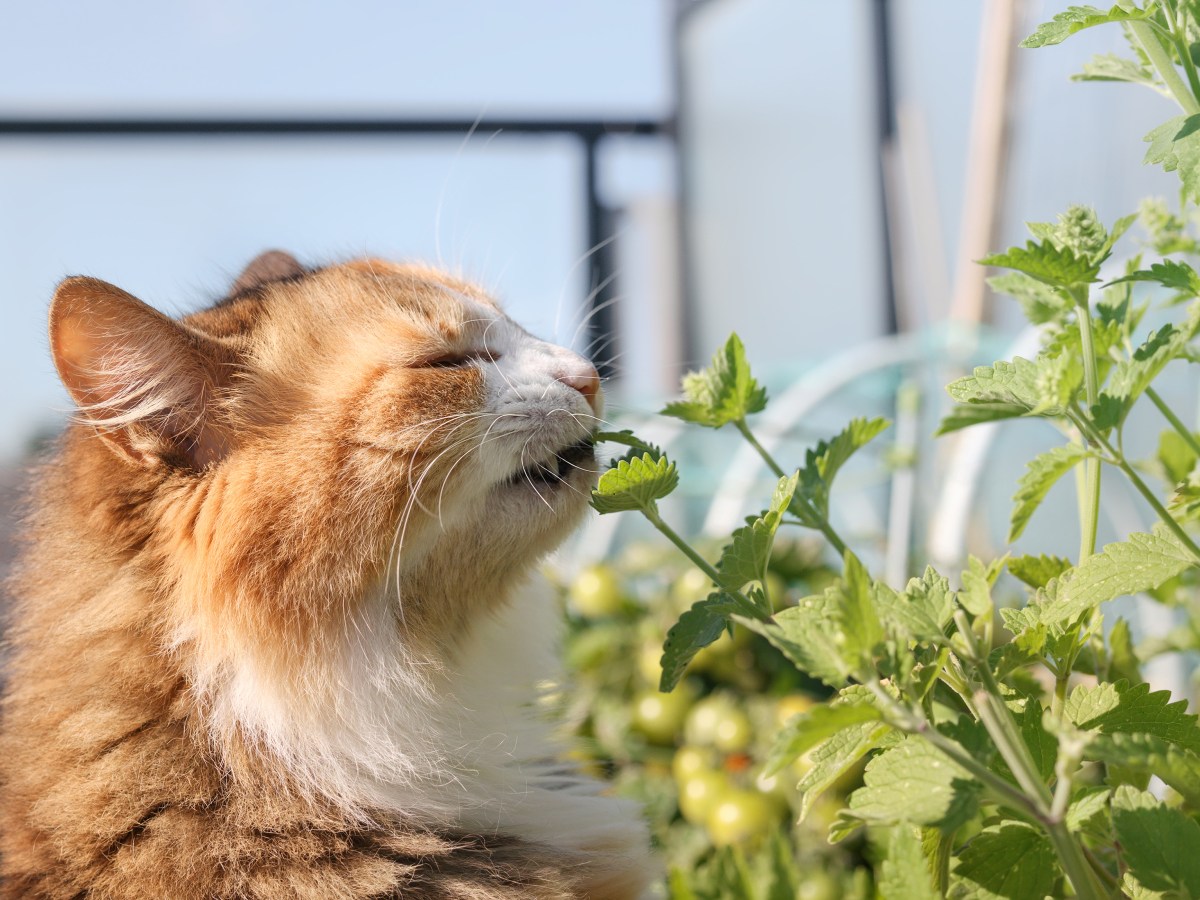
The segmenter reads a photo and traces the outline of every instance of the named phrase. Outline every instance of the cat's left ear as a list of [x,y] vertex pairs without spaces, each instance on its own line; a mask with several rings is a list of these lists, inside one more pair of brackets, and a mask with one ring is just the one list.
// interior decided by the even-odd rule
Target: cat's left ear
[[213,397],[229,367],[222,364],[226,353],[218,343],[155,310],[123,290],[98,279],[73,276],[60,284],[51,305],[49,331],[51,349],[58,373],[78,408],[81,421],[91,424],[114,451],[138,465],[170,464],[200,469],[219,461],[228,451],[228,435],[212,415]]

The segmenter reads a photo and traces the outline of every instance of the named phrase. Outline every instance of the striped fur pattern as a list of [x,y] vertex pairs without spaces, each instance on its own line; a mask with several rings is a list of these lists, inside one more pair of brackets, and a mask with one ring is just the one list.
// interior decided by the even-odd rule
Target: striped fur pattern
[[596,370],[574,352],[533,339],[473,285],[424,267],[363,260],[309,271],[277,252],[253,262],[228,298],[182,320],[169,319],[114,286],[87,277],[66,280],[51,307],[50,339],[56,365],[80,412],[36,476],[8,617],[6,689],[0,722],[0,898],[120,898],[374,898],[631,898],[645,896],[656,877],[640,812],[564,762],[566,748],[537,704],[536,686],[555,677],[555,609],[530,568],[580,521],[596,474],[590,439],[603,407]]

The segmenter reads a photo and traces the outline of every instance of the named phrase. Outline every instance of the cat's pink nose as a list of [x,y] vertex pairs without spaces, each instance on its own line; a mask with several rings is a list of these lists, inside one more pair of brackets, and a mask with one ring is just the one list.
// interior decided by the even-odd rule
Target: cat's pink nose
[[582,360],[579,365],[575,366],[569,371],[563,372],[557,375],[557,380],[573,388],[583,395],[591,408],[596,411],[597,396],[600,388],[600,377],[595,367]]

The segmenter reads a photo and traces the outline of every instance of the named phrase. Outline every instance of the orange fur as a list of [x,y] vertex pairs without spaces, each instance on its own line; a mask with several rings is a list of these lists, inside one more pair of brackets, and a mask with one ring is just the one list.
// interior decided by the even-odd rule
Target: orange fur
[[[653,876],[640,824],[620,812],[603,836],[554,843],[507,826],[505,795],[476,817],[426,767],[471,776],[453,744],[422,745],[426,713],[413,712],[413,735],[388,732],[389,689],[358,712],[359,693],[396,667],[388,684],[452,723],[470,722],[471,709],[449,709],[475,624],[516,602],[530,566],[579,520],[592,473],[567,471],[560,482],[525,468],[590,430],[597,401],[564,388],[595,372],[566,352],[533,347],[478,289],[425,268],[368,260],[307,272],[279,253],[251,265],[226,301],[174,323],[104,282],[71,278],[60,288],[50,317],[56,365],[84,412],[35,479],[8,629],[9,658],[0,737],[0,896],[15,898],[623,898],[640,896]],[[344,722],[378,723],[383,739],[417,751],[357,761],[344,755]],[[557,391],[559,407],[500,414],[490,406],[512,404],[513,371],[535,371],[518,400]],[[507,452],[508,481],[491,470]],[[512,349],[482,346],[503,333]]]

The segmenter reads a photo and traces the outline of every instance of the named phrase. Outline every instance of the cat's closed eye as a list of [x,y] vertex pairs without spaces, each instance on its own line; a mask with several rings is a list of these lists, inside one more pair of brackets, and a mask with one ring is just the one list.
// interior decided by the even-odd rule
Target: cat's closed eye
[[417,365],[418,368],[461,368],[479,362],[495,362],[500,359],[500,354],[487,349],[480,349],[464,352],[454,352],[441,354],[421,360]]

